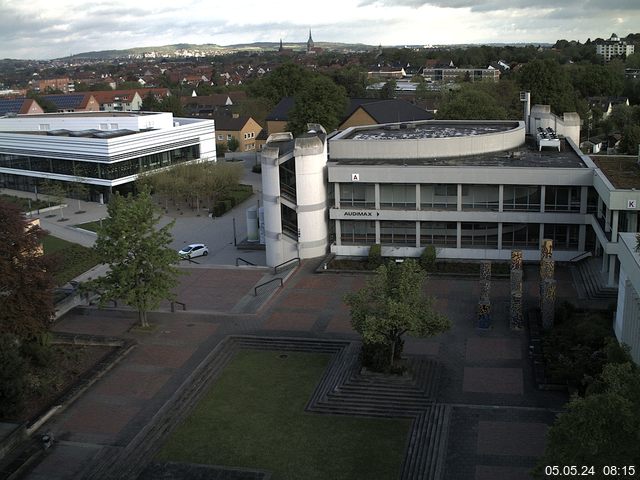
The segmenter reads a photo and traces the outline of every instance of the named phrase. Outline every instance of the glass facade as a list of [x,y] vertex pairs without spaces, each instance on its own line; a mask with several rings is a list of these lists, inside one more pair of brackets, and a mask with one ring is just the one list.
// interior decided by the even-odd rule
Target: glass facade
[[364,208],[375,208],[375,184],[359,183],[344,183],[340,185],[340,202],[341,208],[355,207]]
[[287,206],[281,203],[281,214],[282,230],[284,234],[296,240],[298,239],[299,235],[297,214],[294,210]]
[[380,184],[380,208],[405,209],[416,209],[416,188],[415,184]]
[[498,211],[499,207],[499,185],[462,185],[462,210],[473,210]]
[[545,211],[578,212],[580,211],[580,187],[556,186],[547,186],[545,190]]
[[296,179],[295,158],[292,158],[281,165],[279,169],[280,185],[281,194],[286,198],[294,202],[297,200],[296,183]]
[[539,224],[535,223],[528,224],[524,223],[519,224],[513,223],[503,223],[502,228],[502,249],[511,249],[515,248],[522,249],[538,249],[539,245],[540,228]]
[[424,184],[420,186],[420,201],[421,209],[426,210],[457,210],[457,184]]
[[539,186],[530,186],[504,185],[503,202],[503,211],[540,211],[541,187]]
[[137,174],[149,170],[197,159],[201,156],[199,144],[175,149],[160,153],[143,156],[116,162],[92,162],[77,160],[14,155],[10,154],[0,154],[0,167],[66,175],[80,177],[108,180],[113,180]]
[[553,248],[557,250],[577,250],[578,248],[579,225],[555,224],[544,224],[544,238],[553,240]]
[[448,247],[455,248],[457,244],[457,222],[428,222],[424,221],[420,223],[420,242],[421,246],[432,245],[440,247]]
[[474,248],[497,249],[498,243],[498,223],[475,223],[461,222],[461,248]]
[[416,221],[380,221],[380,241],[382,245],[411,246],[416,246]]
[[340,222],[341,232],[341,243],[345,245],[352,245],[375,244],[376,242],[375,229],[375,221],[351,221],[343,220]]

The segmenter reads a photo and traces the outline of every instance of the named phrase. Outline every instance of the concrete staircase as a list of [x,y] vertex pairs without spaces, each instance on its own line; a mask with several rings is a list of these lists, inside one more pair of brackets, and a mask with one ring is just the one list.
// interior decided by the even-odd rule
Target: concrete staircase
[[[370,373],[361,373],[358,359],[360,344],[347,341],[291,337],[230,336],[221,342],[192,373],[183,384],[129,444],[124,447],[107,446],[102,449],[79,478],[96,480],[117,478],[122,479],[150,478],[160,467],[152,462],[163,440],[193,409],[201,397],[219,376],[239,349],[270,350],[282,352],[305,352],[324,353],[332,355],[330,362],[306,407],[307,411],[322,414],[414,418],[402,468],[401,480],[442,480],[444,473],[451,406],[435,404],[440,376],[440,366],[436,361],[419,357],[411,357],[407,375],[395,377]],[[228,472],[228,479],[268,479],[270,472],[236,469]],[[217,476],[210,478],[224,478],[224,467],[214,466]],[[154,472],[144,470],[147,465]]]
[[608,287],[605,275],[600,270],[601,258],[588,258],[570,266],[574,283],[578,292],[579,298],[584,299],[611,299],[616,300],[618,289],[614,287]]

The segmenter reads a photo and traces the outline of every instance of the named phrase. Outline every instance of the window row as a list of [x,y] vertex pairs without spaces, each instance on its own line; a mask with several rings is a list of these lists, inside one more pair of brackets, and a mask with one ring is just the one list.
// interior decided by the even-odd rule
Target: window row
[[[417,231],[415,221],[380,221],[380,241],[381,245],[406,246],[416,246],[416,234],[420,234],[420,246],[430,245],[453,248],[457,247],[458,227],[457,222],[419,222],[419,227]],[[462,248],[498,249],[499,223],[460,222],[460,240]],[[502,223],[502,249],[523,248],[521,249],[538,249],[540,240],[540,224]],[[342,245],[370,245],[376,243],[376,221],[350,221],[340,220],[341,241]],[[544,237],[554,240],[554,248],[561,250],[577,250],[579,225],[544,224]]]
[[[458,210],[458,184],[421,184],[420,189],[420,210]],[[503,211],[532,211],[539,212],[541,208],[541,186],[526,186],[504,185],[503,190]],[[462,185],[461,204],[462,210],[499,211],[499,185]],[[384,209],[416,209],[417,199],[416,184],[379,184],[379,206]],[[544,211],[580,212],[580,187],[547,186],[545,190]],[[371,183],[342,183],[340,187],[340,208],[372,208],[376,207],[375,185]]]
[[83,178],[90,178],[112,180],[137,174],[142,172],[196,159],[200,157],[199,144],[163,152],[111,163],[88,162],[84,161],[22,156],[7,154],[0,154],[0,167],[15,169],[67,175]]

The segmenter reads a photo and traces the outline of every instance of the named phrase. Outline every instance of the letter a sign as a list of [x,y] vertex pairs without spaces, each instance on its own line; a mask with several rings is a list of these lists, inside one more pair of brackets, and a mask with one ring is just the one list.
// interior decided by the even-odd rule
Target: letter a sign
[[352,173],[351,176],[352,181],[354,182],[358,182],[360,180],[359,178],[359,174],[357,173]]

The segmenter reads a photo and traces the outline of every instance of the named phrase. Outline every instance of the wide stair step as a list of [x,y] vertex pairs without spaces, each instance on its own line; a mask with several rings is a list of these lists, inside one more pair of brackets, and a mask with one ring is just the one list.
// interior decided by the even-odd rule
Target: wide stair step
[[444,476],[444,468],[446,460],[447,443],[452,407],[449,405],[435,404],[428,410],[423,412],[414,419],[411,435],[404,459],[401,480],[441,480]]

